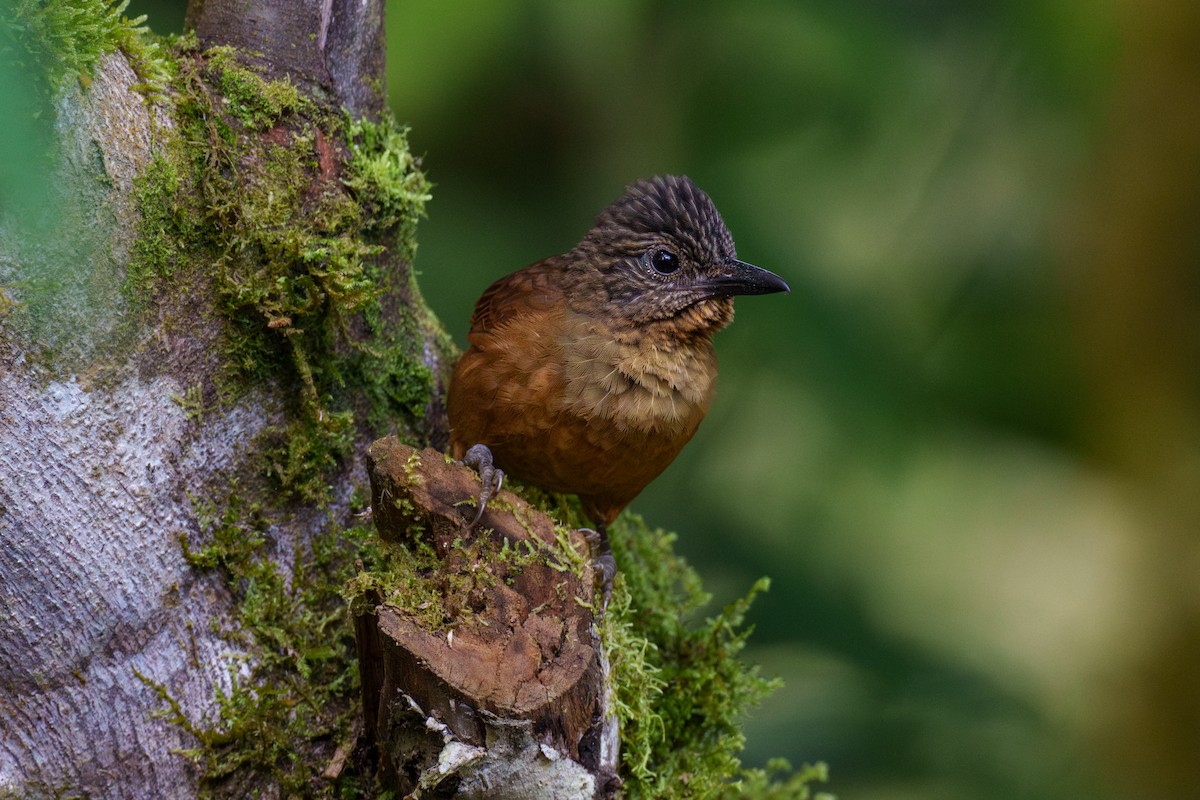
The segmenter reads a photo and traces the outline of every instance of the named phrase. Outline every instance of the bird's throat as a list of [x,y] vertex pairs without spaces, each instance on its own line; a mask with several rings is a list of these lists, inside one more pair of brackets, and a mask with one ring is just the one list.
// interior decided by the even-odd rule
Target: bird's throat
[[621,330],[600,322],[590,322],[575,329],[584,333],[562,343],[566,357],[564,402],[571,413],[586,417],[599,416],[631,428],[659,432],[693,429],[709,407],[717,371],[717,361],[708,336],[678,336],[668,328],[652,325]]
[[734,315],[733,297],[716,297],[701,300],[688,306],[673,319],[662,324],[677,337],[698,336],[711,340],[711,336],[731,323]]

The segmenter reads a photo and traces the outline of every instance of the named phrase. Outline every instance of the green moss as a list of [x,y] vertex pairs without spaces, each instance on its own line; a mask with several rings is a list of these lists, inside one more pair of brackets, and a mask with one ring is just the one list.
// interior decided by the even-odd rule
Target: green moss
[[611,663],[616,710],[621,726],[622,770],[627,798],[769,797],[802,799],[810,797],[809,783],[820,776],[822,768],[806,769],[795,775],[780,777],[778,763],[772,773],[742,769],[738,755],[745,745],[740,723],[746,712],[779,685],[740,661],[739,655],[751,630],[742,624],[755,595],[769,588],[767,578],[757,582],[746,596],[699,625],[689,625],[686,620],[709,601],[696,573],[673,550],[674,535],[648,527],[641,518],[627,512],[609,529],[610,539],[620,571],[615,583],[613,597],[601,631]]
[[354,441],[353,415],[348,412],[324,413],[317,419],[299,417],[281,426],[267,429],[258,439],[258,449],[265,464],[264,472],[295,497],[311,502],[322,502],[329,496],[328,476],[338,468],[341,461],[352,453]]
[[7,786],[0,786],[0,800],[29,800],[36,797],[40,800],[86,800],[86,795],[81,794],[73,787],[63,784],[52,784],[38,780],[23,782],[19,788],[11,788]]
[[[352,744],[360,711],[358,675],[352,631],[341,592],[358,561],[374,568],[382,559],[373,532],[359,527],[344,531],[332,525],[287,559],[279,559],[270,531],[272,519],[260,504],[243,501],[243,492],[235,485],[218,501],[195,500],[201,546],[193,550],[186,536],[183,541],[185,556],[196,569],[220,571],[235,600],[233,625],[222,630],[242,652],[229,658],[228,687],[214,686],[218,715],[214,723],[190,719],[165,687],[138,675],[157,691],[165,706],[161,715],[190,733],[198,744],[181,752],[196,765],[202,796],[242,797],[265,780],[287,797],[362,797],[361,777],[348,772],[331,781],[314,781],[314,765],[328,762],[336,748]],[[282,560],[294,565],[286,574],[277,564]]]
[[729,783],[719,792],[714,795],[714,800],[734,800],[738,798],[752,798],[756,800],[805,800],[811,797],[815,800],[835,800],[834,796],[823,792],[812,793],[812,784],[827,782],[828,770],[824,764],[806,765],[800,770],[794,770],[786,759],[772,759],[764,769],[744,769],[737,780]]
[[[379,603],[386,603],[410,615],[427,630],[446,631],[473,620],[480,591],[492,587],[496,580],[495,571],[478,565],[503,565],[510,581],[533,563],[546,564],[560,571],[571,569],[577,554],[568,542],[565,546],[571,556],[565,554],[559,541],[552,545],[531,541],[514,542],[485,535],[457,539],[448,555],[442,559],[417,531],[410,531],[412,538],[408,542],[383,544],[374,567],[360,571],[346,586],[345,595],[354,615],[368,613]],[[409,501],[397,498],[394,502],[400,505]]]
[[196,235],[196,223],[182,199],[183,185],[177,160],[158,152],[135,183],[135,196],[142,215],[137,236],[128,266],[124,290],[127,299],[134,300],[148,295],[156,280],[170,276],[176,271],[187,256],[186,248]]
[[[347,121],[347,138],[350,154],[343,183],[358,207],[365,238],[392,237],[398,255],[410,264],[416,253],[416,226],[430,197],[430,185],[408,147],[407,132],[388,117],[377,123],[366,120]],[[411,341],[432,339],[445,353],[453,350],[444,332],[430,320],[420,320],[412,315],[412,309],[424,307],[412,272],[407,273],[404,287],[390,286],[412,298],[409,309],[390,308],[391,319],[385,319],[383,306],[376,302],[363,311],[371,343],[363,348],[364,358],[357,364],[359,384],[366,388],[368,422],[375,430],[383,430],[386,419],[398,409],[411,416],[420,416],[429,401],[434,377],[422,361],[411,356]]]
[[407,143],[407,130],[398,128],[388,120],[377,124],[366,119],[349,122],[349,138],[351,153],[345,184],[352,190],[365,211],[373,229],[380,230],[399,228],[403,240],[412,244],[413,248],[403,254],[410,262],[415,254],[415,223],[424,214],[424,204],[430,200],[430,186],[420,171]]
[[203,395],[203,388],[199,383],[188,388],[183,395],[172,394],[171,399],[182,408],[188,420],[202,421],[206,410]]
[[225,403],[258,381],[275,380],[294,385],[295,408],[287,411],[288,421],[261,434],[262,469],[286,495],[317,502],[329,499],[328,481],[361,436],[388,431],[400,421],[420,419],[434,380],[419,354],[427,333],[396,297],[418,298],[404,265],[415,249],[415,227],[428,198],[429,185],[407,147],[404,131],[387,118],[379,122],[351,121],[339,114],[322,112],[286,81],[270,81],[238,62],[233,49],[216,48],[181,60],[176,71],[178,140],[164,143],[136,186],[142,218],[125,294],[143,305],[163,287],[174,288],[180,276],[207,283],[227,324],[221,346],[225,367],[214,393]]
[[159,43],[147,34],[145,14],[131,20],[123,14],[130,0],[115,3],[110,0],[10,0],[0,23],[15,32],[13,39],[21,44],[19,50],[7,55],[26,65],[30,76],[38,76],[46,96],[54,93],[65,80],[76,78],[87,86],[101,55],[119,50],[125,54],[139,79],[134,89],[143,93],[148,100],[161,99],[169,69]]
[[[490,574],[485,570],[446,570],[432,548],[422,542],[384,544],[381,558],[375,569],[363,570],[347,583],[344,594],[354,614],[368,613],[380,602],[387,603],[409,614],[428,630],[447,631],[473,618],[471,595],[475,590],[490,585]],[[488,537],[476,537],[468,547],[459,546],[459,563],[469,564],[485,555]]]
[[[481,591],[495,585],[498,573],[503,573],[510,583],[532,564],[542,565],[561,573],[571,572],[580,577],[592,577],[586,556],[573,545],[571,528],[556,525],[554,541],[546,542],[534,531],[530,521],[523,518],[531,513],[529,507],[506,504],[503,496],[490,500],[490,507],[511,511],[528,533],[528,538],[516,542],[484,532],[455,539],[446,555],[440,556],[431,545],[425,531],[418,528],[408,528],[406,541],[384,545],[376,568],[362,571],[347,585],[346,596],[355,615],[369,613],[378,603],[386,603],[415,618],[427,630],[445,631],[473,620]],[[421,471],[421,453],[414,451],[402,467],[408,485],[419,485],[426,479]],[[411,500],[402,495],[382,500],[393,503],[401,511],[411,514]]]
[[219,88],[228,111],[249,130],[264,130],[270,127],[286,114],[297,112],[311,104],[301,96],[298,89],[288,81],[268,81],[237,62],[235,49],[227,47],[214,47],[206,53],[210,66],[217,74]]

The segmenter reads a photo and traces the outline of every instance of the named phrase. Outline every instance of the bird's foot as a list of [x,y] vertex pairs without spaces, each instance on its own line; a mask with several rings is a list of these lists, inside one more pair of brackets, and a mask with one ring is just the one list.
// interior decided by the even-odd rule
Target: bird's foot
[[489,448],[483,444],[476,444],[467,450],[462,461],[464,465],[474,468],[480,476],[482,485],[476,514],[467,526],[468,531],[473,530],[480,520],[486,508],[488,500],[497,495],[502,487],[504,475],[503,471],[493,465],[493,457]]
[[601,597],[600,616],[606,611],[612,593],[613,583],[617,570],[616,564],[604,525],[598,525],[598,530],[583,528],[579,530],[590,545],[592,559],[591,564],[600,585]]

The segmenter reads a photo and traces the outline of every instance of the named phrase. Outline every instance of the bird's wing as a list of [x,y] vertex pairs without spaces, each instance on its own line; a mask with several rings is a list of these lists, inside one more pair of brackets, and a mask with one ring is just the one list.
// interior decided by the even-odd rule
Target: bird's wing
[[559,270],[554,259],[546,259],[495,281],[478,299],[471,321],[470,335],[486,334],[518,316],[529,314],[540,314],[552,308],[561,300],[562,292],[555,279]]

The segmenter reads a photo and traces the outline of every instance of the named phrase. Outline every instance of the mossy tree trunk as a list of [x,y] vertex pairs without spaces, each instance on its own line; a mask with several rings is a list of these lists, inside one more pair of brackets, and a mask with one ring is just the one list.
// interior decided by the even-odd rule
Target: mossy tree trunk
[[370,539],[352,528],[368,482],[361,455],[375,437],[397,431],[413,442],[437,440],[442,376],[450,345],[422,304],[409,270],[413,230],[428,188],[399,131],[383,114],[383,0],[227,3],[209,0],[188,11],[197,36],[157,50],[106,2],[83,3],[96,17],[53,17],[69,4],[26,4],[19,37],[82,20],[100,31],[93,60],[80,63],[54,50],[75,28],[22,46],[66,74],[46,77],[59,159],[46,177],[48,210],[40,216],[0,205],[0,796],[193,797],[205,789],[241,797],[267,785],[291,796],[320,793],[342,779],[359,716],[351,630],[340,591]]

